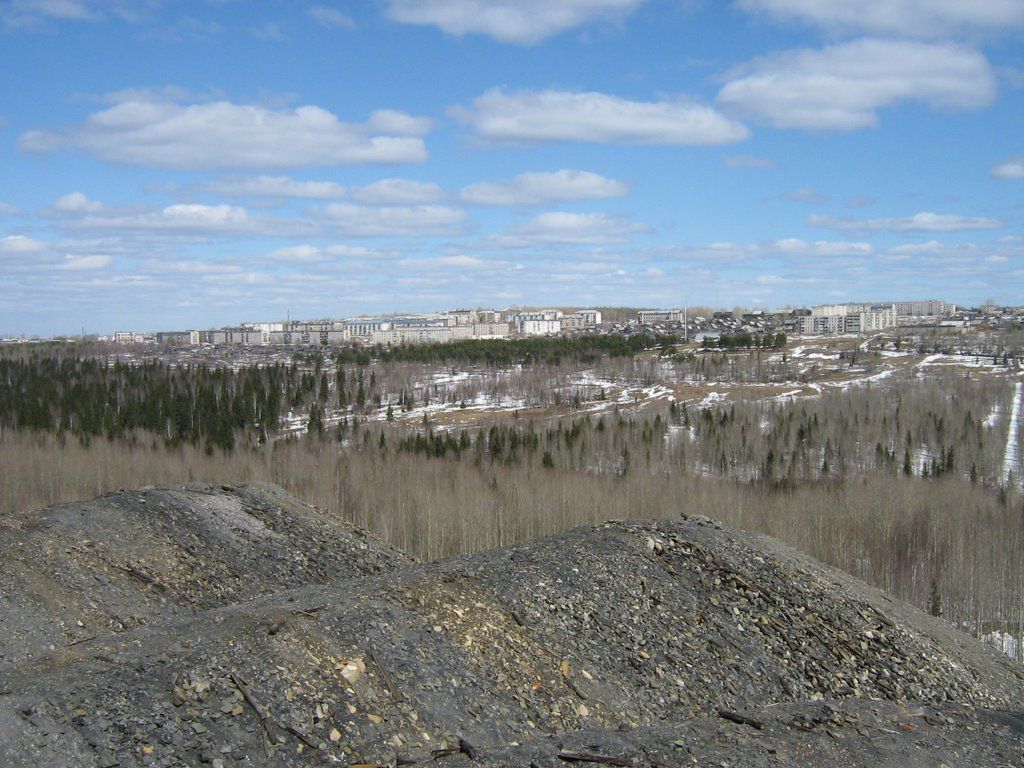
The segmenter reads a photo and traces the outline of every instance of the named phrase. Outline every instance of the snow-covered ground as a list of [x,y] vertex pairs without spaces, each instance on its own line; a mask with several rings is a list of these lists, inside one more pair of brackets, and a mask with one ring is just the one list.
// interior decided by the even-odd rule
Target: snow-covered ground
[[1021,411],[1024,404],[1024,382],[1017,381],[1014,387],[1013,403],[1010,416],[1001,478],[1004,485],[1010,482],[1011,477],[1015,477],[1019,484],[1022,480],[1019,430],[1021,418]]
[[1001,405],[995,404],[992,409],[983,422],[983,427],[987,429],[993,428],[998,424],[1001,411]]
[[1024,658],[1021,654],[1021,646],[1019,640],[1011,634],[1001,632],[997,630],[993,632],[980,637],[981,641],[994,647],[1012,659],[1024,662]]

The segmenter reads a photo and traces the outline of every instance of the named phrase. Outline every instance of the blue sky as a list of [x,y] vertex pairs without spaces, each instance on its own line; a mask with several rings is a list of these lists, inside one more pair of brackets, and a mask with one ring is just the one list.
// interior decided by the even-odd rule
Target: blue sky
[[1024,0],[481,0],[272,1],[210,0],[4,0],[0,10],[0,335],[202,327],[259,319],[330,316],[476,305],[790,306],[846,299],[946,298],[961,303],[1024,302]]

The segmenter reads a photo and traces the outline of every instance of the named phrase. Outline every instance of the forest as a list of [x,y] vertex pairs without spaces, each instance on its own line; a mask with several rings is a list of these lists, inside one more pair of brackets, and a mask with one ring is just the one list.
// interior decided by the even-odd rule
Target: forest
[[[118,488],[178,482],[273,482],[426,558],[497,546],[587,522],[684,514],[709,516],[735,526],[769,534],[979,634],[999,630],[1019,636],[1024,610],[1024,510],[1018,464],[1006,461],[1014,387],[998,368],[922,368],[920,355],[904,368],[884,368],[896,353],[855,348],[810,354],[798,347],[736,351],[675,349],[670,340],[632,337],[599,352],[593,345],[454,345],[458,350],[419,348],[355,359],[356,350],[310,351],[282,361],[217,366],[44,346],[0,354],[0,513],[88,497]],[[842,371],[851,371],[867,384],[827,386]]]

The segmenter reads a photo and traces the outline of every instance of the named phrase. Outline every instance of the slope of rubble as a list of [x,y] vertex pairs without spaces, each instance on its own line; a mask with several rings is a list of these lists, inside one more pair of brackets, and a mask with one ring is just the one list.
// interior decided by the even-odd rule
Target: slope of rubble
[[112,493],[92,501],[68,504],[0,518],[0,663],[19,660],[39,650],[61,646],[261,596],[274,591],[387,570],[411,562],[405,556],[332,516],[302,503],[275,486],[225,487],[195,486]]
[[594,762],[623,765],[759,765],[798,765],[816,759],[861,765],[908,764],[899,757],[919,749],[919,764],[1001,764],[1024,749],[1019,711],[1024,705],[1024,669],[948,625],[767,538],[732,531],[700,518],[593,526],[503,549],[289,590],[50,651],[0,670],[0,764],[88,766],[265,766],[413,764],[548,765]]

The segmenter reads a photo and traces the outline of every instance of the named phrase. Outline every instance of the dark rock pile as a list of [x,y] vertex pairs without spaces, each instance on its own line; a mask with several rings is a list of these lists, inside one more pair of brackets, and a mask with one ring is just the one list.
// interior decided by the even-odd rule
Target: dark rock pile
[[0,664],[15,661],[39,651],[134,628],[295,587],[387,570],[410,562],[408,558],[355,527],[302,503],[275,486],[231,487],[194,486],[113,493],[88,502],[72,503],[0,519]]
[[[154,552],[143,562],[154,582],[127,575],[113,589],[80,576],[78,602],[98,601],[109,616],[144,609],[148,626],[58,644],[42,629],[19,634],[18,661],[0,669],[0,765],[105,766],[482,765],[805,765],[814,761],[860,765],[1017,765],[1024,756],[1024,669],[942,622],[764,537],[730,531],[705,519],[606,524],[486,553],[415,565],[372,539],[270,490],[213,491],[216,504],[235,504],[283,538],[252,537],[252,523],[244,524],[246,548],[239,551],[234,516],[184,510],[197,491],[148,491],[146,507],[165,498],[164,512],[132,512],[131,493],[46,511],[30,519],[65,521],[48,529],[63,531],[115,500],[121,519],[148,520],[159,542],[180,542],[200,519],[206,540],[229,543],[213,554],[206,574],[199,553],[184,576]],[[24,589],[6,567],[0,582],[4,626],[22,627],[26,603],[8,589]],[[51,556],[59,573],[94,574],[79,558],[63,564],[59,542]],[[107,555],[130,551],[136,563],[143,536],[130,549],[105,542]],[[34,524],[29,541],[45,548],[43,525]],[[232,531],[216,535],[218,521]]]

